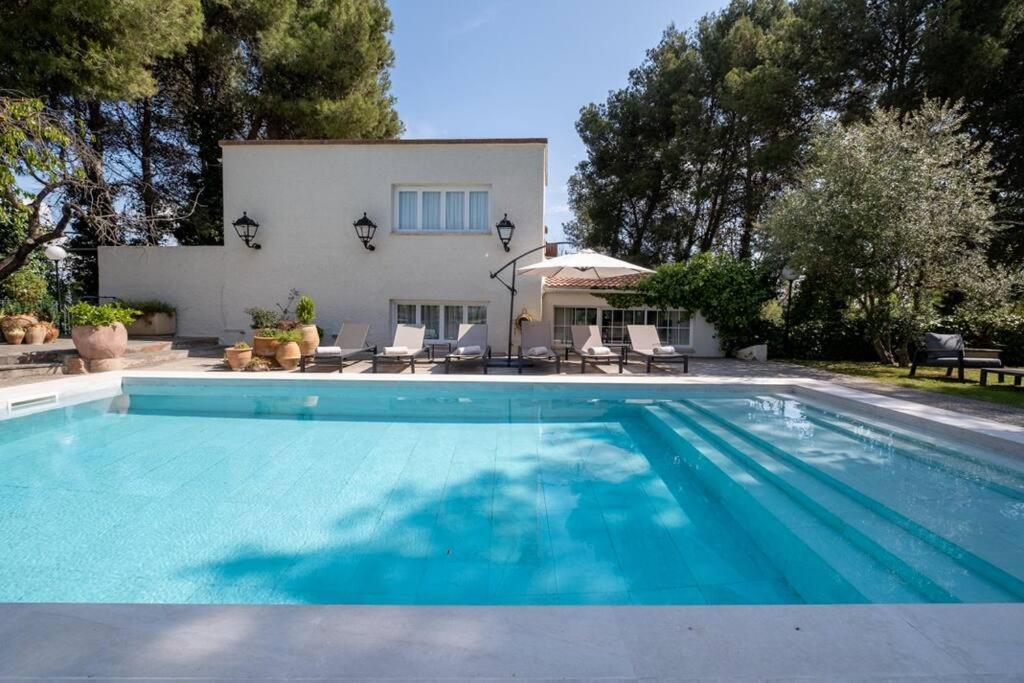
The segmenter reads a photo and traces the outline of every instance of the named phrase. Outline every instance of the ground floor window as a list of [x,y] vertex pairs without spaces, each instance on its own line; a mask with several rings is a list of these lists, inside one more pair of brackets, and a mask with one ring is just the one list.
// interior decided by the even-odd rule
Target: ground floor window
[[600,325],[602,340],[609,343],[621,343],[627,341],[626,325],[641,324],[654,325],[657,329],[661,340],[667,344],[686,346],[690,345],[690,314],[680,310],[624,309],[614,309],[590,307],[555,306],[554,311],[554,336],[556,340],[567,344],[571,343],[571,325]]
[[425,340],[430,341],[456,341],[458,334],[458,328],[461,323],[487,324],[487,304],[475,303],[441,302],[393,302],[392,307],[392,316],[396,324],[423,324],[425,328]]

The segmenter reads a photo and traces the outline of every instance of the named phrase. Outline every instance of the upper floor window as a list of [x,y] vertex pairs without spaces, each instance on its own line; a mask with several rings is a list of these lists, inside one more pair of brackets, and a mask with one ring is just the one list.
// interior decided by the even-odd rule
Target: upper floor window
[[397,187],[395,191],[395,227],[396,231],[425,232],[433,231],[448,232],[487,232],[490,228],[490,213],[489,190],[481,189],[444,187]]

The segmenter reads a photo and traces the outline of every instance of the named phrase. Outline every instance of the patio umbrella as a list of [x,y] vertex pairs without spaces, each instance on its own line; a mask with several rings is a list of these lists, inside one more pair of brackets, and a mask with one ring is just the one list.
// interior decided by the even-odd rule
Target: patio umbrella
[[597,280],[628,275],[651,273],[655,271],[589,250],[583,250],[578,252],[543,260],[537,263],[519,268],[517,272],[523,275],[534,275],[546,277],[566,277]]

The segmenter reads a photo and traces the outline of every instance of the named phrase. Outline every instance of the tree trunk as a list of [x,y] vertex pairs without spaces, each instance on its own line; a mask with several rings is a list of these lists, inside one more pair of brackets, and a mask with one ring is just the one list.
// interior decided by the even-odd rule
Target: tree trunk
[[[144,214],[149,220],[156,215],[156,204],[157,200],[152,169],[153,151],[153,121],[152,102],[151,98],[145,98],[141,103],[141,112],[139,128],[139,144],[141,179],[142,184],[141,193]],[[153,235],[149,235],[150,239],[153,242]]]
[[898,365],[896,359],[886,343],[879,337],[873,337],[871,340],[871,344],[879,358],[880,362],[894,366]]

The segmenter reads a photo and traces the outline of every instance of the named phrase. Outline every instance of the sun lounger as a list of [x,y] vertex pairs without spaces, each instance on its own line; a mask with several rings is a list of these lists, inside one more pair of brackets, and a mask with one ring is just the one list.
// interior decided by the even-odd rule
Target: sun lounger
[[355,356],[363,354],[374,354],[378,351],[376,345],[366,345],[366,339],[368,334],[369,324],[343,322],[336,337],[334,346],[318,346],[313,355],[303,356],[300,360],[300,368],[303,373],[310,361],[317,363],[331,361],[338,361],[339,372],[343,372],[345,361]]
[[421,324],[398,324],[395,333],[392,345],[384,347],[382,351],[374,354],[372,370],[376,374],[380,363],[399,363],[404,364],[408,363],[412,373],[415,373],[415,365],[417,356],[428,352],[423,343],[425,332],[425,326]]
[[518,354],[520,360],[518,372],[522,375],[523,361],[529,361],[531,365],[534,361],[549,362],[554,362],[556,374],[560,373],[560,355],[554,350],[553,335],[550,324],[538,321],[524,321],[521,326],[521,343]]
[[573,350],[581,359],[581,373],[585,373],[587,362],[596,365],[602,362],[606,364],[614,361],[618,363],[618,371],[622,374],[623,364],[623,357],[621,353],[616,353],[604,345],[601,340],[599,327],[595,325],[588,326],[580,325],[573,325],[571,330]]
[[653,363],[682,363],[684,373],[688,373],[688,354],[680,353],[675,346],[662,344],[656,327],[652,325],[627,325],[627,331],[630,341],[630,347],[626,353],[627,363],[629,352],[638,355],[645,361],[646,373],[650,374]]
[[459,324],[458,336],[454,349],[449,342],[449,352],[445,357],[445,374],[450,372],[452,362],[478,363],[482,365],[484,374],[487,374],[488,363],[491,357],[491,348],[487,342],[488,337],[486,324]]

